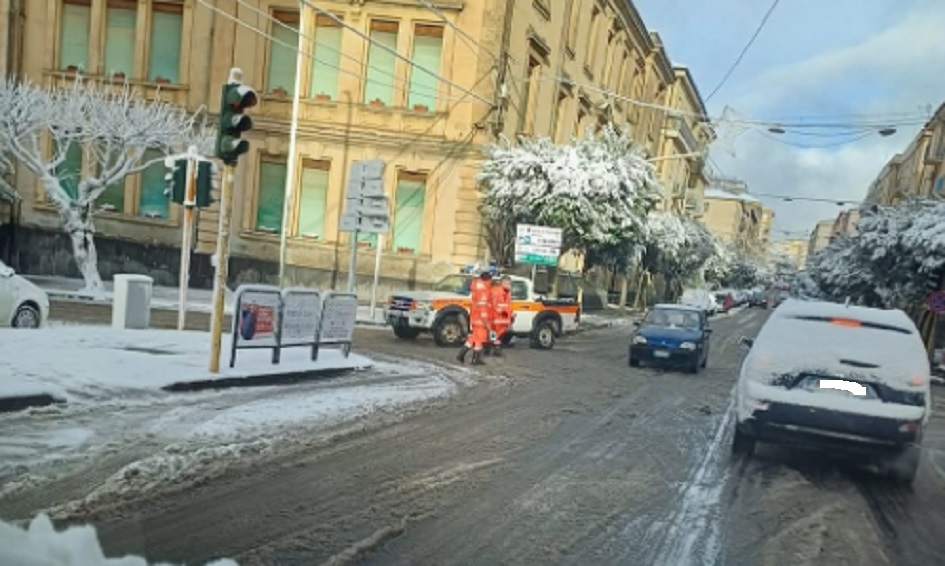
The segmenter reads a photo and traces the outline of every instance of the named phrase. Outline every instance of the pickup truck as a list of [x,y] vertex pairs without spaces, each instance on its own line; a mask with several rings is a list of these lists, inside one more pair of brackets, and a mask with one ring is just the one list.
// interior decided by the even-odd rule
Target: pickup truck
[[[415,339],[422,333],[432,333],[436,345],[459,347],[467,336],[470,301],[470,284],[475,276],[464,274],[452,274],[437,282],[430,291],[407,291],[395,293],[389,298],[385,311],[385,320],[393,329],[394,334],[400,339]],[[576,330],[580,319],[580,307],[574,300],[557,300],[544,298],[535,294],[531,279],[511,275],[512,281],[512,306],[514,317],[511,329],[502,338],[503,343],[508,343],[513,336],[529,338],[531,348],[552,349],[558,337]]]

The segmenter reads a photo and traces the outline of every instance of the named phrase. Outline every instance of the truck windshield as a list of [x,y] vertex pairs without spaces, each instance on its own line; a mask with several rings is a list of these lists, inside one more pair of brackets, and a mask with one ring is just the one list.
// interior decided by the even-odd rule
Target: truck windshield
[[468,294],[470,293],[469,289],[471,278],[463,275],[449,275],[433,285],[433,291],[456,293],[459,294]]

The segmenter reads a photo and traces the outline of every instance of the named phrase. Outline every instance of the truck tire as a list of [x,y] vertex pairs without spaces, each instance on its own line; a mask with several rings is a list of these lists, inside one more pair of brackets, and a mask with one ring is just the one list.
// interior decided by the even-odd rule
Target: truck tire
[[417,338],[421,332],[421,329],[413,328],[405,324],[398,324],[393,326],[393,331],[396,337],[400,339],[412,340]]
[[545,319],[538,322],[533,329],[530,335],[530,346],[535,349],[549,350],[553,348],[555,344],[557,331],[556,325],[554,321],[550,319]]
[[463,318],[456,314],[449,314],[442,317],[436,324],[433,330],[433,335],[435,343],[439,346],[444,347],[458,347],[465,341],[466,335],[466,329]]

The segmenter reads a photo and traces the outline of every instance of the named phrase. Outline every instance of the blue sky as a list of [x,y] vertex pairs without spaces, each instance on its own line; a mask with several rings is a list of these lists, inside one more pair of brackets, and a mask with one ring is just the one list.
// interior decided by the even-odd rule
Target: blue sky
[[[896,115],[916,116],[945,102],[945,0],[781,0],[766,26],[728,82],[707,104],[711,115],[718,117],[726,106],[738,117],[758,119],[827,119],[831,122],[865,119],[853,115],[896,121]],[[724,174],[744,178],[753,192],[827,198],[859,200],[888,159],[908,145],[920,125],[902,126],[894,136],[869,135],[858,142],[836,144],[849,138],[773,136],[764,131],[748,130],[734,137],[732,128],[719,130],[728,143],[717,143],[711,155]],[[743,48],[770,5],[770,0],[633,0],[650,30],[659,32],[673,62],[689,66],[703,95],[708,95]],[[833,217],[841,209],[835,205],[762,198],[776,213],[776,239],[787,233],[809,232],[818,219]]]

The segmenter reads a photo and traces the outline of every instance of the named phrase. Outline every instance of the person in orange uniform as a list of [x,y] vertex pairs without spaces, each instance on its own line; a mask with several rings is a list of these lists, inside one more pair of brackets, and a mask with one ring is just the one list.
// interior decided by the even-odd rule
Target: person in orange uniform
[[512,323],[511,284],[511,278],[508,276],[504,276],[491,288],[492,328],[494,333],[494,337],[491,344],[492,348],[492,354],[496,356],[501,356],[502,337],[509,329]]
[[491,328],[491,283],[492,275],[490,271],[483,271],[479,278],[473,280],[470,284],[471,297],[470,314],[470,331],[466,342],[457,356],[457,360],[464,364],[466,355],[471,349],[473,352],[472,365],[483,365],[482,356],[484,347],[488,341]]

